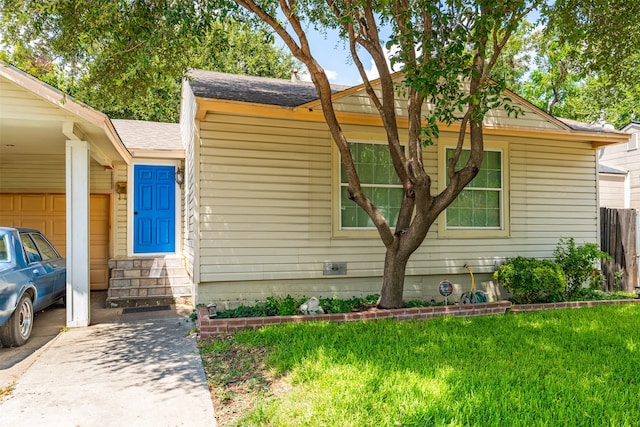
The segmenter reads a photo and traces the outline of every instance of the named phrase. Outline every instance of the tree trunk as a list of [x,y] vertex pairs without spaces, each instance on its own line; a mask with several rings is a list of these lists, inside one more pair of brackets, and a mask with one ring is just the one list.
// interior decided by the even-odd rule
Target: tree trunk
[[379,300],[377,306],[384,309],[397,308],[404,307],[403,294],[404,283],[407,263],[409,259],[409,255],[403,255],[401,251],[399,252],[396,247],[388,247],[385,258],[383,283]]

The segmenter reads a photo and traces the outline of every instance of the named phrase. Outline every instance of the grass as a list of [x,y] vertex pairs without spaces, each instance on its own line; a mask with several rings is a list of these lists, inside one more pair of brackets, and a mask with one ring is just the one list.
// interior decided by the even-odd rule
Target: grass
[[[265,426],[457,426],[480,425],[486,426],[589,425],[632,426],[640,419],[640,304],[548,311],[502,316],[467,318],[439,318],[424,322],[313,323],[291,324],[239,333],[225,341],[204,342],[201,350],[212,388],[224,396],[226,384],[248,384],[240,398],[244,405],[235,417],[227,417],[220,425]],[[216,413],[225,412],[223,398],[216,406]],[[211,366],[218,366],[219,372],[215,373]]]

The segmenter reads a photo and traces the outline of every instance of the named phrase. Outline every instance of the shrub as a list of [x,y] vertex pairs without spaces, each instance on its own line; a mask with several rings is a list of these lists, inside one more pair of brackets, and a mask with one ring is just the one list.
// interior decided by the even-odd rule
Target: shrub
[[577,247],[573,238],[567,239],[560,239],[558,245],[554,251],[555,260],[562,268],[566,276],[566,284],[565,294],[567,298],[572,298],[578,295],[583,285],[588,284],[591,289],[600,289],[604,278],[602,273],[597,266],[602,260],[611,259],[607,253],[601,251],[597,245],[593,243],[585,243]]
[[[275,316],[283,316],[300,314],[299,307],[309,299],[307,297],[295,298],[288,294],[286,297],[278,296],[273,296],[267,297],[265,301],[254,306],[241,306],[237,308],[218,312],[217,317],[222,318],[256,317]],[[353,309],[368,305],[375,304],[380,295],[368,295],[364,298],[358,297],[353,297],[347,300],[340,299],[336,296],[329,298],[320,298],[320,305],[326,313],[345,313],[349,312]]]
[[494,278],[500,282],[513,296],[514,303],[530,303],[556,301],[562,300],[562,292],[566,285],[565,275],[559,265],[555,262],[551,260],[540,260],[533,258],[518,257],[509,260],[498,269],[494,274]]

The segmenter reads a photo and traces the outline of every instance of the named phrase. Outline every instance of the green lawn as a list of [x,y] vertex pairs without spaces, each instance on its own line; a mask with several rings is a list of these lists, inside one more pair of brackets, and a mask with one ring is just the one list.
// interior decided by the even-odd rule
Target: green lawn
[[259,426],[466,426],[470,425],[491,426],[631,426],[640,423],[640,304],[548,311],[513,315],[470,318],[440,318],[422,322],[384,321],[340,324],[318,323],[291,324],[238,334],[231,340],[202,344],[202,354],[213,388],[240,381],[232,378],[235,370],[225,369],[226,380],[222,380],[212,367],[216,362],[210,357],[227,353],[228,359],[244,360],[245,380],[261,382],[252,377],[256,365],[246,361],[243,354],[260,355],[270,374],[287,382],[286,392],[272,393],[260,387],[249,407],[243,410],[238,425]]

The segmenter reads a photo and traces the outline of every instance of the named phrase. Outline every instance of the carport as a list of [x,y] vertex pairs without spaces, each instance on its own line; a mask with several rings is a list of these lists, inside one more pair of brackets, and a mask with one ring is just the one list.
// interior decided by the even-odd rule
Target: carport
[[[43,231],[47,234],[61,233],[60,226],[48,218],[49,205],[64,203],[65,225],[64,247],[67,261],[67,306],[66,323],[68,327],[88,326],[90,322],[90,285],[91,279],[90,256],[90,195],[92,191],[92,181],[101,181],[102,194],[108,198],[112,197],[113,184],[110,177],[99,175],[112,169],[117,164],[129,164],[131,157],[107,116],[66,96],[56,89],[0,60],[0,195],[4,197],[0,212],[0,218],[12,218],[17,223],[4,225],[21,225],[19,209],[13,202],[29,199],[28,195],[37,195],[36,202],[42,204],[42,225],[51,229]],[[109,221],[111,207],[106,206],[104,213]],[[108,248],[111,233],[106,231]]]

